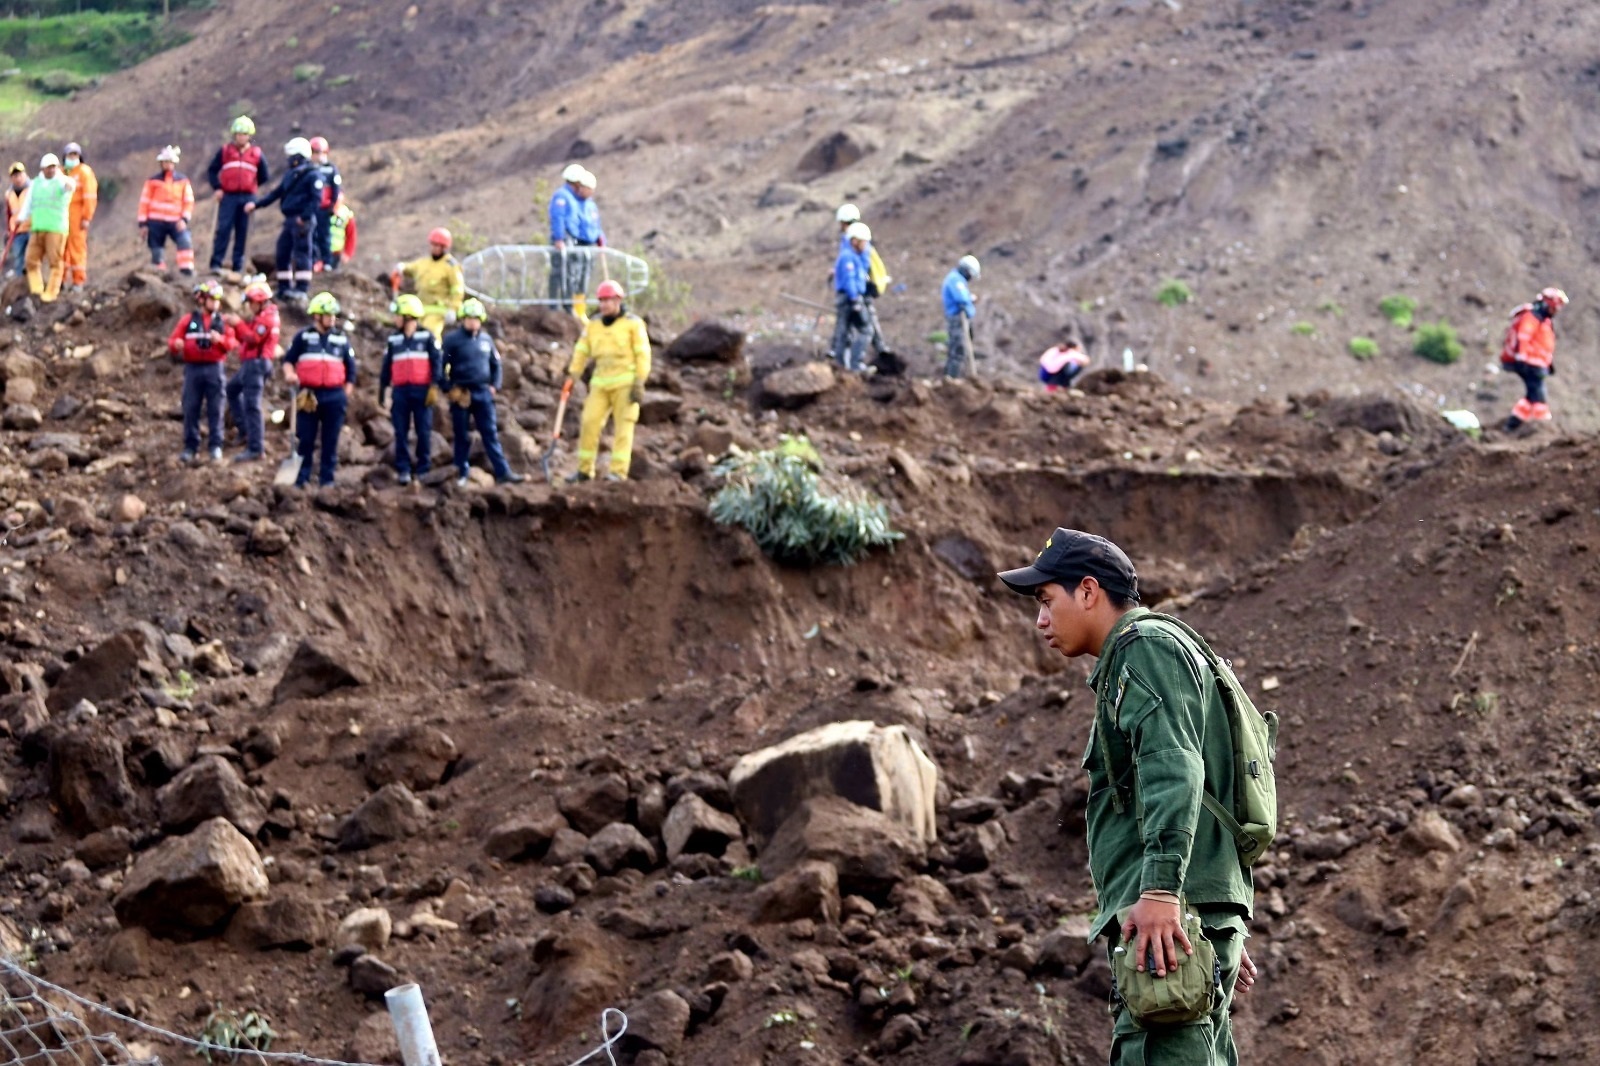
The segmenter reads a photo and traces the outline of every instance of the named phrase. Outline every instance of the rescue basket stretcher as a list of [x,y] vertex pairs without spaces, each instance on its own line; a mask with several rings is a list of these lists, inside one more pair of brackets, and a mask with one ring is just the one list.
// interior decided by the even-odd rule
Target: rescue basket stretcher
[[[596,289],[603,280],[611,279],[623,285],[629,298],[649,288],[650,267],[643,259],[611,248],[593,247],[570,247],[560,251],[549,245],[495,245],[473,253],[460,261],[467,293],[494,304],[513,306],[560,306],[576,303],[581,292],[587,305],[594,306]],[[552,287],[552,266],[561,271],[561,278],[583,283]]]

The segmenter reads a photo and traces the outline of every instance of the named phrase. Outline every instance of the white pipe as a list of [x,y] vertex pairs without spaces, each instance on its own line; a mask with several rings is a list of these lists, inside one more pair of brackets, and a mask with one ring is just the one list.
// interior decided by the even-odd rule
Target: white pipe
[[385,993],[385,998],[398,1039],[404,1066],[442,1066],[440,1057],[419,986],[413,982],[392,989]]

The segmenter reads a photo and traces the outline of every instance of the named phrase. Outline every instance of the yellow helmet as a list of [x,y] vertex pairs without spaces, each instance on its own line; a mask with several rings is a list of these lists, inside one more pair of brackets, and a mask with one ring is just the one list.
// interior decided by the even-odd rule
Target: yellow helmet
[[473,318],[481,321],[487,317],[485,308],[482,302],[476,298],[468,298],[463,302],[457,316],[462,319]]
[[338,300],[330,292],[320,292],[311,298],[307,307],[307,313],[311,315],[319,315],[323,314],[334,315],[340,314],[341,308]]
[[230,132],[234,134],[242,133],[247,135],[254,136],[256,132],[256,127],[252,120],[247,116],[240,116],[235,118],[230,128]]
[[425,316],[424,307],[419,297],[413,294],[402,294],[396,300],[395,312],[400,316],[420,319]]

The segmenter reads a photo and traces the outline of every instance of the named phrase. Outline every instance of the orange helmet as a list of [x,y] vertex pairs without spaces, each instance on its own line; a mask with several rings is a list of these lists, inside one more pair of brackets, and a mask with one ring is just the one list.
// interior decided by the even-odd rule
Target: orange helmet
[[451,233],[447,228],[441,227],[436,227],[429,233],[428,240],[430,244],[441,244],[448,250],[454,241]]
[[323,137],[317,136],[311,138],[309,143],[312,151],[319,154],[329,151],[329,142]]
[[1546,287],[1539,295],[1539,299],[1552,314],[1558,311],[1570,302],[1568,296],[1563,290],[1553,287]]
[[246,301],[258,303],[265,303],[271,301],[273,295],[272,290],[265,281],[256,281],[247,286],[243,292],[243,296]]
[[626,294],[624,287],[615,280],[606,280],[601,283],[596,291],[597,299],[615,298],[620,299],[625,298]]

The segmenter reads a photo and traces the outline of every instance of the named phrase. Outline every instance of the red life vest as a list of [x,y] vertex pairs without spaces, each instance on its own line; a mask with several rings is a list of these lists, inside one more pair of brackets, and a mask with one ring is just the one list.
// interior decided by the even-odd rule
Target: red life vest
[[[196,311],[188,314],[183,333],[183,361],[187,363],[208,364],[222,363],[233,346],[233,341],[220,313],[214,313],[208,322],[204,312]],[[224,339],[220,341],[208,335],[213,331],[222,333]]]
[[221,190],[226,193],[256,193],[258,186],[258,168],[262,158],[261,147],[252,143],[242,150],[231,142],[221,147],[222,163],[219,178]]
[[390,379],[393,386],[424,386],[432,384],[432,369],[431,352],[434,342],[430,331],[419,329],[409,339],[399,333],[390,336],[389,343],[391,366]]
[[341,330],[336,329],[324,336],[313,329],[307,329],[301,334],[303,349],[296,365],[298,380],[303,388],[337,388],[347,384],[345,361],[351,350],[348,338]]
[[234,328],[234,335],[239,344],[241,362],[263,359],[270,360],[274,357],[280,334],[278,308],[270,302],[261,307],[254,319],[240,321]]

